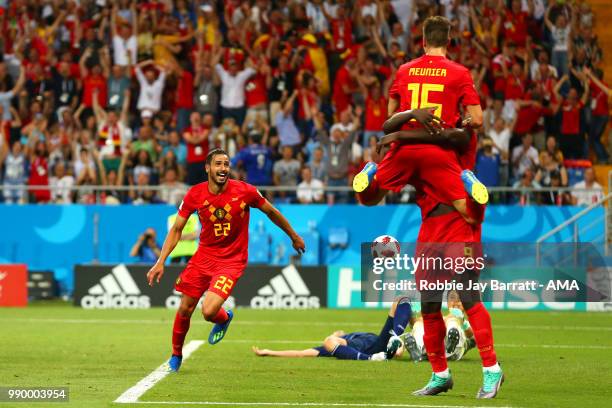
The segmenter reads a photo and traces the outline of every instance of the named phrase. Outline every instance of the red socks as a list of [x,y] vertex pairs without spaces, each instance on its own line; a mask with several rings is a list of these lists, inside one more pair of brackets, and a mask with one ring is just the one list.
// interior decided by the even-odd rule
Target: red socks
[[210,321],[217,324],[221,324],[225,323],[228,319],[229,318],[227,312],[222,306],[217,313]]
[[490,316],[483,304],[480,301],[467,311],[468,319],[472,328],[476,342],[482,361],[484,367],[491,367],[497,363],[496,353],[495,352],[493,342],[493,336]]
[[[175,316],[172,335],[172,339],[173,355],[182,355],[182,350],[185,339],[190,326],[191,316],[182,316],[177,312]],[[225,323],[228,319],[228,315],[224,308],[221,308],[217,313],[210,321],[217,324]]]
[[446,329],[444,320],[441,312],[434,313],[422,314],[424,327],[424,343],[430,363],[434,372],[442,372],[448,368],[445,353],[444,342],[446,334]]
[[186,335],[189,329],[190,325],[190,316],[182,316],[177,312],[174,322],[173,329],[172,339],[173,355],[177,355],[182,356],[182,349]]
[[359,202],[364,205],[368,205],[372,203],[376,199],[379,192],[379,186],[376,177],[373,177],[369,185],[364,191],[360,193],[356,193],[356,196]]

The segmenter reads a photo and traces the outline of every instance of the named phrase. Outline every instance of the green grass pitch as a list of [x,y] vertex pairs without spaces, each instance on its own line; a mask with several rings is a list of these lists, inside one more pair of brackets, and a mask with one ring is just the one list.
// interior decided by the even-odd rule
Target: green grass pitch
[[[456,385],[450,393],[428,398],[410,396],[410,392],[424,385],[430,374],[428,362],[416,364],[406,360],[383,362],[341,361],[329,358],[282,359],[256,357],[251,351],[251,345],[269,348],[306,348],[319,342],[334,330],[377,332],[384,322],[384,310],[342,310],[264,311],[237,309],[235,318],[226,338],[216,346],[203,345],[185,362],[179,374],[168,375],[139,399],[151,403],[128,406],[156,407],[205,405],[178,405],[177,402],[223,402],[230,407],[237,403],[270,403],[266,407],[310,403],[323,407],[339,404],[369,407],[384,406],[431,406],[586,407],[612,407],[612,313],[493,312],[492,316],[497,352],[507,378],[497,399],[485,402],[474,398],[481,381],[480,359],[476,350],[470,351],[462,361],[449,363]],[[169,358],[173,312],[165,309],[139,310],[85,310],[59,303],[42,304],[22,309],[0,309],[0,386],[70,386],[69,404],[21,403],[12,405],[16,407],[121,407],[129,405],[112,403],[116,398]],[[211,326],[195,313],[187,340],[206,339]],[[1,408],[12,404],[0,403]]]

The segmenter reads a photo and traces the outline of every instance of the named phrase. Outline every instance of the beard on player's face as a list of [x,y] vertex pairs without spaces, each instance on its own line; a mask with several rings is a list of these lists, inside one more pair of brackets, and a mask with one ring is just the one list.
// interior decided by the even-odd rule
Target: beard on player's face
[[209,182],[212,182],[220,186],[225,184],[229,178],[230,172],[230,164],[228,158],[223,156],[218,159],[213,160],[208,169],[209,178]]

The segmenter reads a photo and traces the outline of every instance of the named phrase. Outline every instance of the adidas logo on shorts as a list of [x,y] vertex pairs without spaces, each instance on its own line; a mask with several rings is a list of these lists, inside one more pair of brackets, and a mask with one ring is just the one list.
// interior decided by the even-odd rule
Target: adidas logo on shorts
[[151,308],[150,296],[141,295],[141,292],[130,273],[124,264],[119,264],[113,268],[111,272],[100,279],[99,283],[89,288],[88,294],[81,299],[81,304],[82,308],[95,309],[132,308],[132,309],[143,308]]
[[294,265],[289,265],[282,269],[281,274],[270,279],[269,283],[258,290],[257,295],[251,299],[250,304],[251,308],[268,309],[297,309],[320,308],[320,299],[316,296],[312,296],[310,291]]

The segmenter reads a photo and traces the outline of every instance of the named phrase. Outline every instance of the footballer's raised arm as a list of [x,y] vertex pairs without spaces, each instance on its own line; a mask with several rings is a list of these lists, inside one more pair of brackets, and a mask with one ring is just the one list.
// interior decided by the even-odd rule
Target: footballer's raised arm
[[483,126],[483,113],[481,105],[477,105],[468,105],[465,107],[466,111],[470,118],[470,128],[477,129]]
[[399,131],[388,134],[381,138],[377,145],[377,153],[381,151],[383,147],[388,145],[393,142],[400,141],[406,144],[431,144],[449,147],[458,150],[465,148],[468,144],[471,137],[470,133],[467,129],[453,128],[448,129],[444,129],[436,133],[431,133],[423,129],[418,129],[406,131],[406,130]]
[[443,121],[432,113],[435,111],[431,108],[422,108],[420,109],[413,109],[395,113],[391,117],[387,119],[383,125],[383,132],[387,134],[399,131],[403,126],[405,124],[411,120],[415,120],[422,125],[425,130],[433,135],[439,132],[442,128]]
[[305,245],[302,237],[297,234],[289,222],[282,214],[279,210],[274,207],[268,200],[265,200],[263,204],[258,208],[263,212],[264,212],[271,221],[280,228],[288,235],[292,242],[293,248],[299,253],[303,253],[305,250]]
[[389,98],[388,107],[388,116],[390,116],[394,114],[399,107],[399,100],[396,99],[392,97]]

